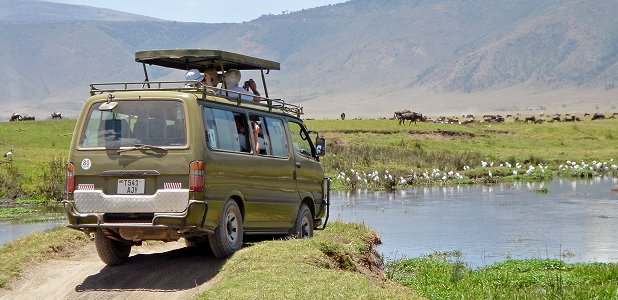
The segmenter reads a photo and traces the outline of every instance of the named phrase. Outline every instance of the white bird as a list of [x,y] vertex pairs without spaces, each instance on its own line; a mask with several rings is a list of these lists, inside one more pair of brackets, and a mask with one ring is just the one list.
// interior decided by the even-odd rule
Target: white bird
[[5,153],[4,156],[4,157],[8,158],[12,158],[13,154],[13,149],[11,149],[11,150]]

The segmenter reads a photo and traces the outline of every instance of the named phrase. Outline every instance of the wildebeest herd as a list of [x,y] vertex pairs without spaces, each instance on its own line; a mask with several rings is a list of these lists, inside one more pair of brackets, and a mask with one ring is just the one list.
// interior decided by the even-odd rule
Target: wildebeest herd
[[[9,119],[9,121],[24,121],[35,120],[35,116],[28,114],[29,115],[24,115],[17,113],[13,113]],[[60,112],[54,111],[55,112],[51,113],[51,119],[62,119],[62,116]]]
[[583,117],[589,117],[592,120],[613,119],[618,118],[618,112],[615,112],[608,117],[601,113],[593,113],[595,114],[586,113],[581,117],[568,113],[563,115],[559,114],[547,115],[543,113],[537,116],[531,115],[524,115],[518,114],[514,115],[508,114],[507,116],[486,114],[481,117],[476,117],[471,114],[461,116],[461,118],[455,116],[449,117],[440,116],[434,119],[423,115],[420,113],[411,111],[407,109],[401,109],[394,112],[393,119],[398,120],[400,125],[405,124],[405,121],[409,121],[408,124],[419,122],[429,122],[449,124],[459,124],[482,123],[504,123],[508,118],[515,122],[533,123],[536,124],[556,122],[574,122],[581,121]]

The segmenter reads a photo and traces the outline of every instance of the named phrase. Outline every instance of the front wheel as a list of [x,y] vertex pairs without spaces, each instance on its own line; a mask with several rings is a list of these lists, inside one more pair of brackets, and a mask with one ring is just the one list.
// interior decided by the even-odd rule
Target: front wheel
[[111,266],[120,264],[124,262],[128,259],[131,249],[131,245],[120,241],[113,240],[105,236],[105,235],[101,229],[97,229],[95,233],[95,245],[98,255],[102,261],[106,264]]
[[313,230],[314,226],[312,213],[309,208],[306,204],[302,203],[299,208],[295,224],[290,234],[292,237],[299,238],[311,238],[313,235]]
[[233,201],[229,201],[225,204],[222,215],[221,213],[219,224],[212,235],[209,235],[209,240],[212,251],[215,257],[220,258],[225,258],[231,256],[233,253],[241,248],[243,241],[243,222],[240,210],[237,204]]

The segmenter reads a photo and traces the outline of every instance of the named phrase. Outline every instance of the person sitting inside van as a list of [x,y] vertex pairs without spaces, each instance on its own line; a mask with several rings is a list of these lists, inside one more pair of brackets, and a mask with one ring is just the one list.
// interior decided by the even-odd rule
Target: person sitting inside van
[[251,79],[249,82],[249,89],[251,89],[254,95],[253,97],[246,95],[247,91],[238,85],[240,81],[241,75],[240,71],[236,69],[231,69],[224,73],[224,77],[227,90],[240,92],[236,93],[227,91],[222,91],[221,95],[226,95],[233,98],[238,98],[240,93],[240,99],[248,101],[260,102],[260,94],[257,90],[255,82]]
[[244,121],[242,118],[242,116],[238,115],[239,116],[235,116],[235,120],[238,137],[238,140],[240,148],[239,151],[244,152],[250,152],[251,150],[247,141],[248,137],[246,134],[246,126]]

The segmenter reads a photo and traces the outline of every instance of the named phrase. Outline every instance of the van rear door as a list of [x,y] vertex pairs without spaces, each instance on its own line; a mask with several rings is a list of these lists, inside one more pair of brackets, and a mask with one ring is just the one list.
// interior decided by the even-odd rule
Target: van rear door
[[[75,164],[75,172],[76,208],[81,212],[113,212],[134,213],[183,212],[188,204],[189,166],[201,154],[190,151],[185,102],[178,100],[148,100],[127,99],[115,101],[112,109],[108,102],[95,102],[88,108],[88,112],[80,120],[81,124],[76,131],[77,135],[73,145],[77,151],[71,151],[70,161]],[[174,190],[164,197],[153,197],[161,190]],[[182,200],[170,200],[165,197],[174,197],[182,192]],[[78,200],[80,191],[97,191],[81,193],[88,199]],[[114,199],[107,196],[119,196]]]

